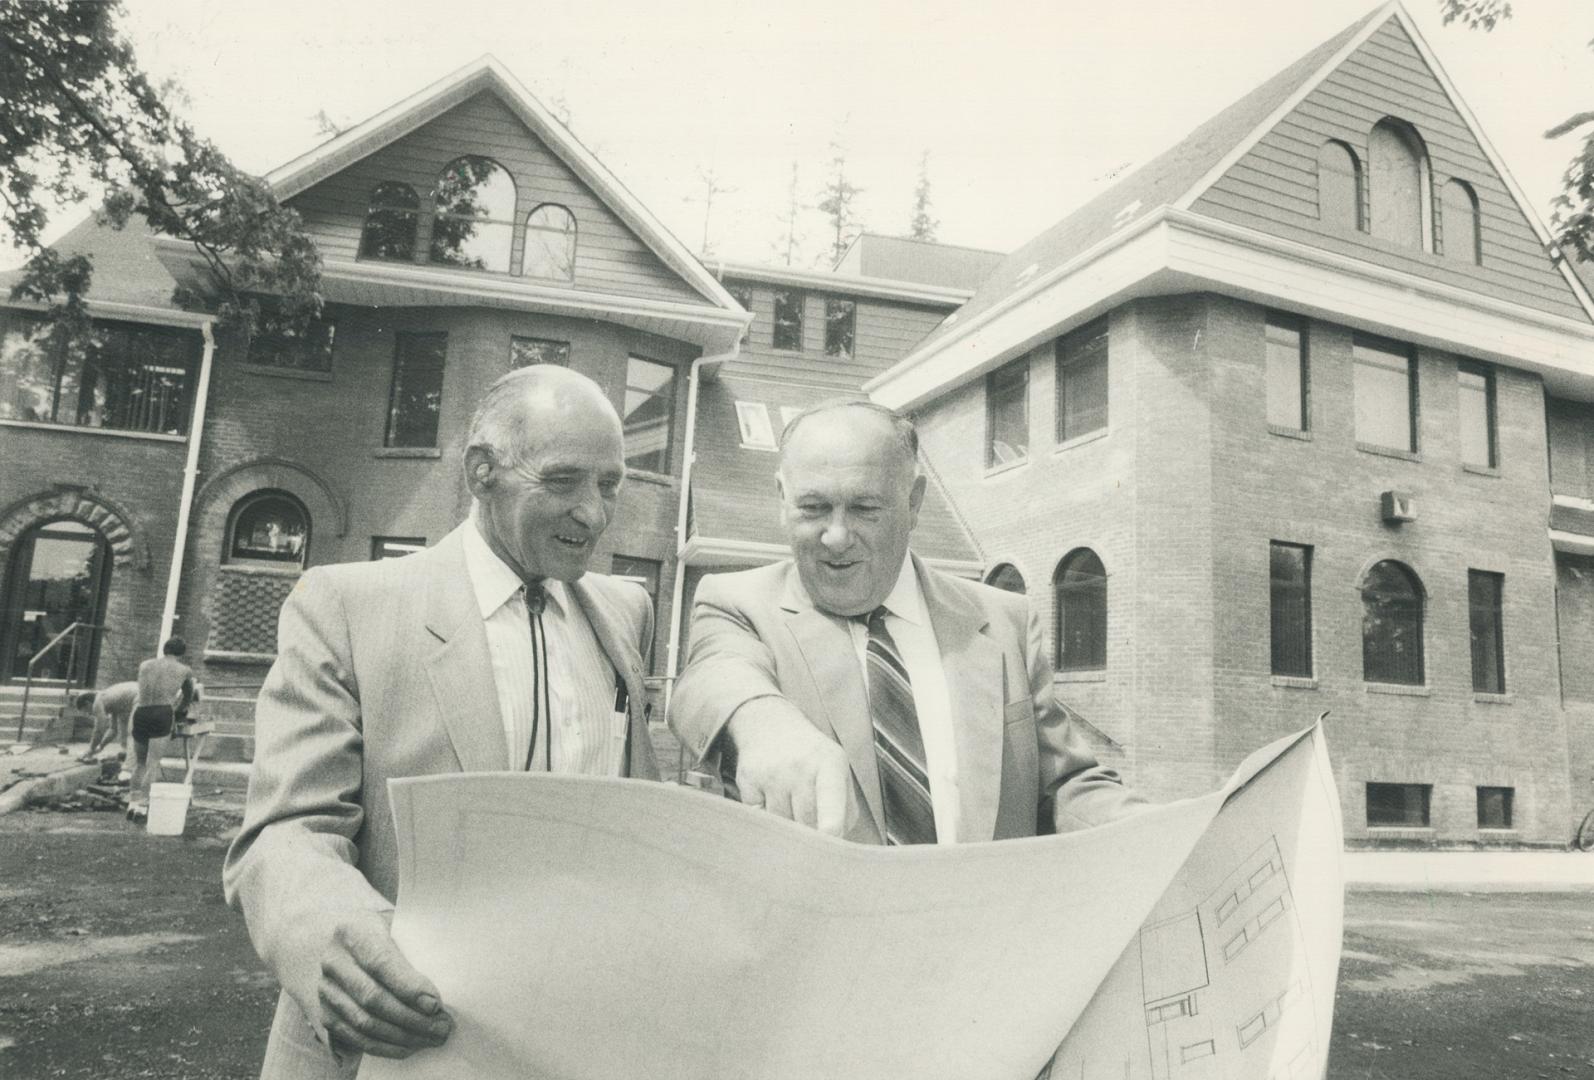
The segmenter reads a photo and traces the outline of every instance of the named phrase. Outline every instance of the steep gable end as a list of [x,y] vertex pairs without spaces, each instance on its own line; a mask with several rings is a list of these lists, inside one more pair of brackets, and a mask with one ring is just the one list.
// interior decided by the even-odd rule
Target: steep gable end
[[[1572,286],[1554,264],[1527,214],[1466,116],[1398,14],[1392,14],[1188,205],[1193,211],[1324,250],[1559,316],[1585,321],[1589,318]],[[1381,224],[1397,200],[1395,182],[1374,158],[1375,127],[1390,117],[1397,121],[1419,163],[1426,159],[1426,176],[1405,195],[1413,232],[1421,226],[1422,242],[1398,243]],[[1323,148],[1332,141],[1349,148],[1361,178],[1352,220],[1338,225],[1333,220],[1333,179],[1320,176],[1319,156],[1344,152]],[[1466,193],[1476,198],[1478,244]],[[1474,248],[1481,249],[1481,264],[1473,261]]]
[[464,154],[484,155],[506,168],[515,183],[517,227],[510,262],[512,272],[522,265],[527,215],[541,203],[556,203],[572,212],[578,224],[573,288],[638,298],[695,303],[705,301],[700,292],[669,268],[637,233],[490,89],[484,89],[402,136],[315,183],[288,201],[299,212],[327,260],[355,262],[371,192],[382,181],[408,183],[420,200],[420,258],[424,261],[432,189],[445,164]]

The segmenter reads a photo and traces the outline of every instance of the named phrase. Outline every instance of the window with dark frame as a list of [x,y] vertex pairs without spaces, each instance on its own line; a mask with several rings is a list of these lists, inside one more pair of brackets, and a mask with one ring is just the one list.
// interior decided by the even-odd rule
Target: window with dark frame
[[374,187],[369,198],[366,219],[362,230],[359,257],[364,258],[412,261],[415,255],[420,203],[415,190],[408,184],[395,181],[382,181]]
[[1357,333],[1353,338],[1353,377],[1355,437],[1358,443],[1410,452],[1417,451],[1417,389],[1415,364],[1410,347]]
[[1477,827],[1481,830],[1509,830],[1514,828],[1513,819],[1514,787],[1480,786],[1476,788],[1477,808]]
[[1009,563],[1002,563],[993,568],[986,578],[986,583],[998,589],[1019,595],[1024,595],[1027,591],[1026,583],[1022,574],[1015,566]]
[[1498,455],[1495,376],[1492,367],[1472,361],[1459,361],[1458,366],[1458,395],[1459,415],[1458,434],[1462,463],[1481,468],[1495,468],[1498,464]]
[[570,342],[524,336],[512,336],[510,340],[510,365],[515,369],[538,364],[552,364],[569,367],[571,346]]
[[674,366],[632,355],[628,360],[624,403],[623,422],[627,468],[662,474],[669,473],[675,402],[675,370]]
[[773,319],[773,349],[789,351],[801,351],[803,347],[803,313],[805,294],[796,290],[785,289],[773,291],[774,314]]
[[302,327],[293,327],[275,311],[269,299],[262,304],[261,316],[258,327],[248,346],[247,362],[253,365],[284,370],[326,374],[332,371],[336,325],[331,319],[315,318]]
[[286,491],[267,489],[251,493],[238,500],[229,515],[227,561],[258,561],[304,565],[307,559],[310,536],[310,516],[302,503]]
[[443,333],[400,333],[396,335],[395,354],[388,420],[384,443],[388,448],[429,448],[436,447],[447,346],[447,335]]
[[1468,580],[1472,678],[1473,691],[1480,693],[1503,694],[1505,690],[1503,655],[1503,574],[1468,569]]
[[1302,545],[1273,541],[1270,545],[1270,588],[1271,674],[1278,676],[1309,678],[1313,675],[1310,568],[1312,548]]
[[1366,817],[1368,827],[1429,828],[1432,785],[1370,782],[1366,786]]
[[0,419],[178,436],[188,435],[200,342],[199,335],[171,328],[125,323],[95,323],[91,337],[67,344],[53,339],[39,317],[0,311]]
[[516,188],[508,171],[491,159],[477,155],[464,155],[448,163],[440,173],[433,191],[434,211],[429,261],[456,267],[509,273],[515,226]]
[[827,297],[825,301],[825,355],[849,360],[853,356],[855,335],[856,303],[849,299]]
[[1107,320],[1103,319],[1056,340],[1057,442],[1062,443],[1108,427],[1108,409],[1109,334]]
[[1057,670],[1064,672],[1101,671],[1106,667],[1107,582],[1102,562],[1091,549],[1081,548],[1069,553],[1059,564],[1053,581],[1057,617],[1056,636]]
[[425,537],[373,536],[371,540],[371,560],[376,561],[392,558],[397,558],[423,550],[427,546]]
[[1269,314],[1266,323],[1266,416],[1268,425],[1295,431],[1307,431],[1310,427],[1308,352],[1304,321],[1287,315]]
[[988,375],[986,381],[986,431],[985,462],[987,469],[1027,459],[1028,454],[1028,405],[1029,357],[1024,356]]
[[1423,628],[1423,592],[1419,581],[1410,569],[1392,559],[1376,563],[1368,572],[1361,587],[1363,606],[1363,677],[1365,681],[1401,685],[1421,685],[1425,682]]

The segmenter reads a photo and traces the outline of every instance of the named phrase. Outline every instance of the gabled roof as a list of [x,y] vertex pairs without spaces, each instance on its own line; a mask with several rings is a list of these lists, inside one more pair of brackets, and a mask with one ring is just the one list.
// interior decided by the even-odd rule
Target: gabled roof
[[400,138],[483,90],[493,92],[557,156],[677,275],[717,307],[738,310],[733,299],[690,251],[563,125],[497,60],[488,54],[266,174],[280,200],[286,200]]
[[926,350],[955,331],[1024,296],[1028,286],[1041,286],[1049,274],[1160,206],[1177,204],[1215,178],[1214,171],[1242,146],[1248,147],[1270,125],[1270,121],[1325,75],[1389,14],[1390,5],[1384,5],[1362,17],[1193,130],[1187,137],[1119,181],[1008,256],[982,283],[972,299],[927,337],[916,352]]

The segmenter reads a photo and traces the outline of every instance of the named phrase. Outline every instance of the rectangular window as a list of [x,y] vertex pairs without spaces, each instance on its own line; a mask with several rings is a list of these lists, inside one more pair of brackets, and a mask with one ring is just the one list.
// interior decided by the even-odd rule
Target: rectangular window
[[1473,688],[1475,692],[1499,694],[1504,693],[1502,606],[1503,578],[1501,574],[1469,569],[1468,576]]
[[623,420],[627,468],[663,474],[669,473],[675,401],[675,367],[632,355],[628,358]]
[[1411,350],[1405,346],[1359,334],[1353,338],[1353,370],[1356,441],[1367,445],[1413,452],[1417,451],[1417,417],[1416,372]]
[[1057,441],[1065,442],[1105,428],[1108,422],[1108,375],[1109,345],[1107,320],[1101,320],[1056,341]]
[[1367,783],[1366,788],[1366,814],[1368,827],[1428,827],[1430,823],[1430,805],[1432,786],[1427,784]]
[[1495,468],[1498,463],[1495,380],[1492,369],[1476,362],[1462,361],[1458,363],[1459,421],[1460,456],[1464,464],[1485,468]]
[[1271,615],[1271,670],[1273,675],[1308,678],[1313,674],[1310,579],[1311,547],[1274,541],[1270,543]]
[[763,403],[736,401],[735,405],[742,448],[774,450],[777,444],[767,408]]
[[773,332],[773,347],[778,350],[801,351],[803,347],[803,318],[804,294],[795,290],[776,290],[773,295],[774,309]]
[[1027,458],[1028,428],[1027,400],[1029,375],[1029,358],[1025,356],[988,375],[986,382],[987,411],[985,460],[987,469]]
[[1303,322],[1288,316],[1269,314],[1266,325],[1266,415],[1268,425],[1305,432],[1310,426],[1307,340]]
[[855,302],[847,299],[825,298],[825,352],[827,356],[849,359],[853,356],[856,308]]
[[522,336],[512,336],[510,340],[510,357],[511,367],[516,369],[537,364],[549,363],[568,367],[570,360],[570,342]]
[[436,447],[446,353],[447,335],[442,333],[398,333],[396,343],[389,415],[384,445],[388,447]]
[[424,549],[426,545],[425,537],[373,536],[371,542],[371,557],[373,561],[404,556]]
[[1513,828],[1513,817],[1514,787],[1487,787],[1481,786],[1476,788],[1477,802],[1477,825],[1479,829],[1493,829],[1508,830]]
[[188,433],[199,342],[197,335],[161,327],[116,323],[95,323],[90,339],[64,344],[51,340],[45,323],[34,316],[0,316],[0,418],[105,429],[183,436]]
[[326,319],[315,319],[299,330],[290,329],[282,324],[268,305],[263,308],[260,324],[248,347],[248,364],[294,371],[330,373],[332,368],[336,324]]

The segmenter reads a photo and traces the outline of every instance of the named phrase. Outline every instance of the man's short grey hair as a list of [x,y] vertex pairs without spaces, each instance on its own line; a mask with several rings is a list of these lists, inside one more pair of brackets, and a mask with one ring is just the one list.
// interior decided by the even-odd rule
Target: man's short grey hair
[[832,399],[805,408],[796,414],[785,426],[778,443],[781,464],[783,464],[787,447],[798,427],[810,417],[843,409],[857,409],[874,414],[886,420],[892,427],[896,443],[916,474],[919,467],[918,458],[919,442],[916,429],[912,421],[894,410],[865,399]]
[[497,464],[507,468],[514,468],[520,464],[524,450],[525,428],[523,403],[526,390],[525,383],[536,376],[535,365],[512,370],[493,382],[476,407],[468,431],[465,449],[479,447],[488,450]]

